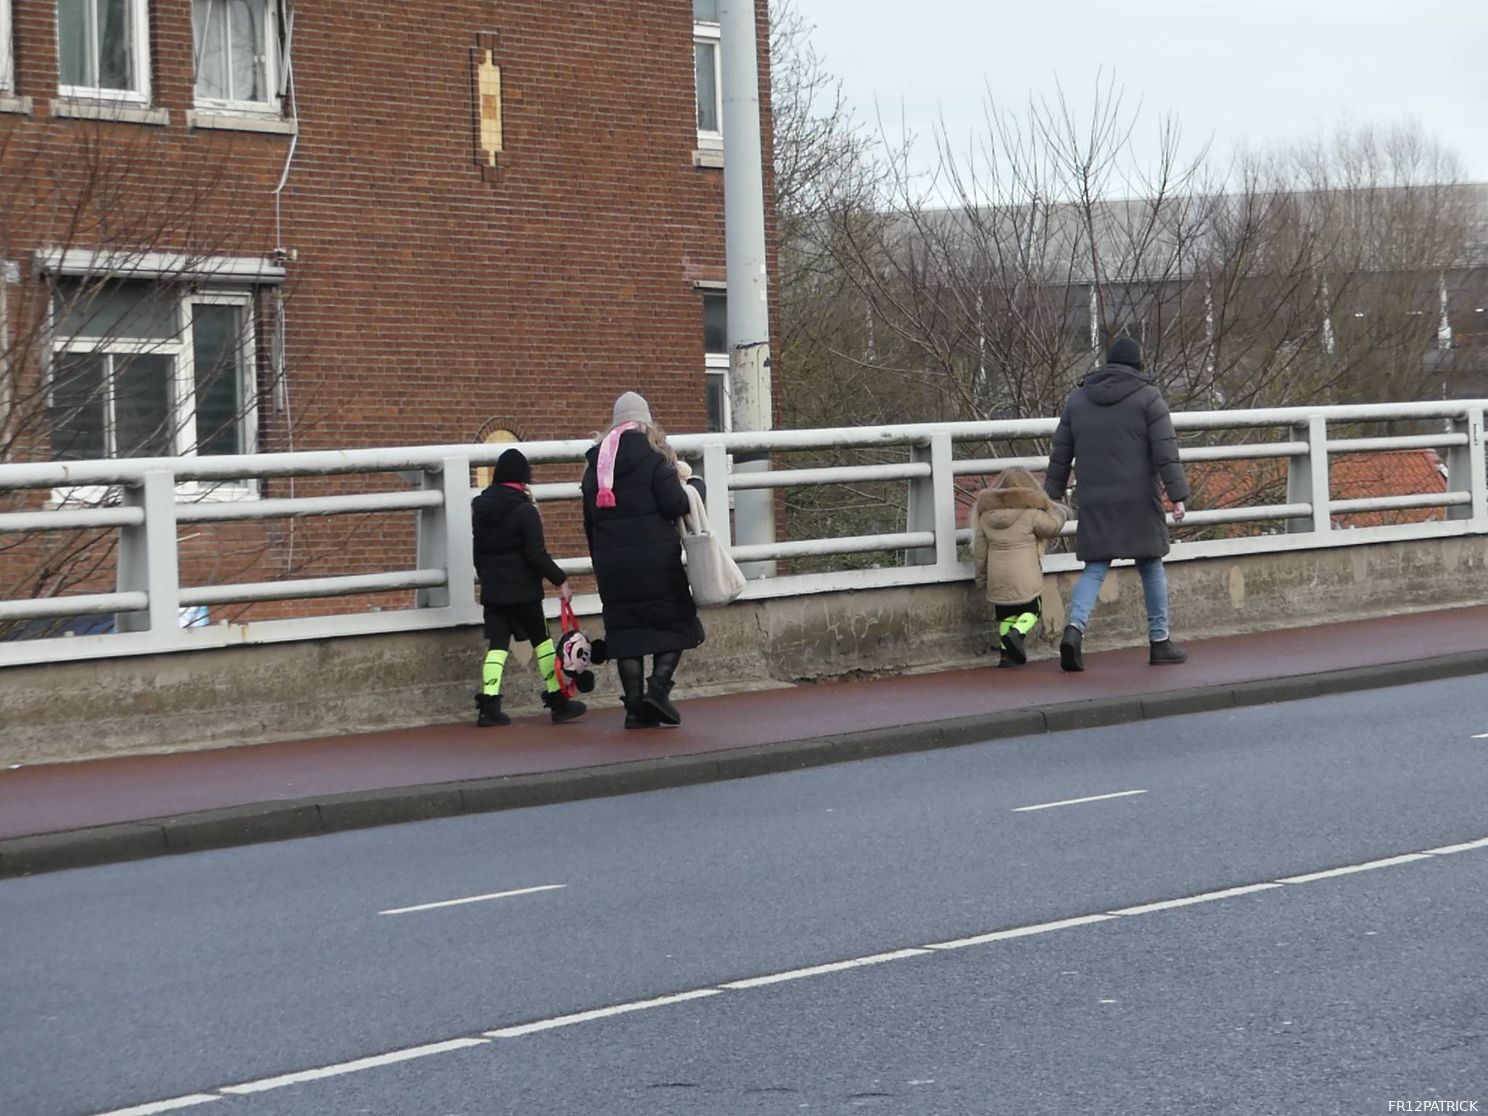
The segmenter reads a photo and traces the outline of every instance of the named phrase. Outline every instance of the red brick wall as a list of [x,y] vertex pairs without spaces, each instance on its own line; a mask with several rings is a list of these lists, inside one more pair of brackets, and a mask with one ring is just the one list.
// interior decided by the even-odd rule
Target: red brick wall
[[[35,98],[33,115],[0,117],[0,195],[23,194],[24,182],[86,179],[89,153],[100,151],[132,168],[125,205],[145,214],[184,183],[206,184],[197,220],[163,238],[191,241],[220,254],[262,256],[279,246],[292,252],[285,332],[291,414],[278,413],[267,391],[267,328],[260,333],[260,448],[296,449],[470,441],[491,420],[528,438],[580,437],[605,427],[614,395],[633,388],[649,397],[658,420],[677,433],[705,429],[701,300],[693,281],[724,279],[722,170],[693,167],[696,144],[691,6],[688,0],[625,0],[576,8],[539,1],[378,0],[297,6],[293,58],[299,138],[277,219],[271,193],[291,148],[291,137],[192,129],[190,0],[151,2],[152,101],[172,114],[168,127],[51,119],[57,74],[54,0],[14,0],[18,94]],[[318,555],[311,575],[412,564],[410,537],[384,528],[347,533],[351,520],[296,525],[298,553]],[[474,47],[489,44],[502,71],[504,148],[494,171],[477,166]],[[91,242],[65,232],[67,213],[13,202],[0,256],[24,261],[36,246]],[[232,528],[232,548],[247,555],[260,539],[264,577],[290,568],[286,528]],[[188,582],[222,580],[220,554],[202,555],[208,532],[188,547]],[[298,493],[370,487],[356,479],[296,487]],[[576,540],[558,516],[559,543],[573,550]],[[766,14],[761,3],[759,58],[766,59]],[[265,495],[288,495],[283,481],[268,484]],[[761,79],[768,135],[768,78]]]

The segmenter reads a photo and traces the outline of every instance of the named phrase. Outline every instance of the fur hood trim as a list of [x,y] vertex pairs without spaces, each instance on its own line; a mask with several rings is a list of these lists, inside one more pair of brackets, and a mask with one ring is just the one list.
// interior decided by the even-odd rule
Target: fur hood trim
[[1005,509],[1016,509],[1053,510],[1055,504],[1040,490],[1016,487],[983,489],[976,497],[974,508],[974,515],[979,518],[984,513]]

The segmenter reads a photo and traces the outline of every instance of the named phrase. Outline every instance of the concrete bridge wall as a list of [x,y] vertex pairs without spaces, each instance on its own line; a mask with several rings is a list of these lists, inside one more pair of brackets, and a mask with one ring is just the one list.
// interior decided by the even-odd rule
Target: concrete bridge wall
[[[197,749],[468,720],[485,645],[477,627],[387,634],[0,669],[0,765]],[[705,613],[708,642],[685,658],[679,678],[680,698],[880,673],[936,670],[985,662],[996,641],[991,611],[968,582],[827,593],[744,602]],[[1177,561],[1169,565],[1174,635],[1179,640],[1488,603],[1488,535]],[[1096,651],[1145,641],[1141,589],[1129,567],[1108,578],[1086,647]],[[525,644],[508,665],[508,708],[518,714],[539,711],[537,677]],[[1054,651],[1075,574],[1050,574],[1046,629],[1033,646],[1038,657]],[[603,667],[590,706],[611,709],[618,703],[613,671]],[[585,618],[586,630],[599,635],[599,618]]]

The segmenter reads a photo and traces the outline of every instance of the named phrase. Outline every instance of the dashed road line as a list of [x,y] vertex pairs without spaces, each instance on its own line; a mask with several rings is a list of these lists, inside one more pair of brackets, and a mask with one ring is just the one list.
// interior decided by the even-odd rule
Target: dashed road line
[[492,1039],[518,1038],[525,1035],[628,1013],[721,994],[722,989],[710,987],[651,999],[626,1003],[552,1018],[531,1023],[485,1032],[486,1037]]
[[174,1111],[206,1103],[223,1099],[219,1094],[193,1094],[176,1098],[138,1105],[101,1114],[99,1116],[156,1116],[156,1114]]
[[562,889],[568,885],[562,884],[536,886],[500,892],[434,902],[379,911],[378,915],[398,915],[450,907]]
[[1487,838],[1312,872],[1065,919],[1002,929],[983,934],[722,983],[648,999],[627,1002],[486,1031],[481,1034],[396,1050],[375,1056],[219,1088],[210,1093],[199,1093],[110,1111],[97,1116],[150,1116],[212,1102],[227,1096],[246,1095],[507,1040],[560,1028],[665,1006],[817,976],[841,972],[953,950],[1038,935],[1211,902],[1428,860],[1441,856],[1488,849]]
[[1138,789],[1091,796],[1014,808],[1012,812],[1028,812],[1126,797],[1149,793],[1144,789]]
[[449,1052],[454,1050],[489,1044],[489,1040],[482,1037],[464,1037],[455,1039],[403,1049],[360,1059],[224,1087],[218,1092],[230,1095],[248,1095],[308,1082]]

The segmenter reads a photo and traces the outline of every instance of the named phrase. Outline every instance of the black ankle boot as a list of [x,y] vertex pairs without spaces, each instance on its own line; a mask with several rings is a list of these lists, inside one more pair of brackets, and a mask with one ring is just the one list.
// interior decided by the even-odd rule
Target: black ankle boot
[[639,698],[633,702],[628,699],[624,702],[626,713],[624,724],[624,729],[642,729],[659,727],[660,722],[652,711]]
[[644,669],[643,659],[619,659],[616,663],[621,685],[625,712],[624,729],[641,729],[658,727],[659,722],[649,708],[644,705],[642,696]]
[[673,685],[672,681],[659,679],[653,674],[642,702],[644,706],[659,723],[669,725],[679,725],[681,721],[680,714],[668,697]]
[[1003,656],[1016,665],[1021,665],[1027,662],[1027,653],[1023,635],[1016,629],[1011,629],[1001,637],[1001,648]]
[[560,692],[545,692],[542,697],[543,705],[550,710],[551,718],[554,723],[562,723],[573,720],[583,715],[587,709],[584,703],[566,697]]
[[1081,672],[1085,670],[1082,644],[1083,632],[1071,624],[1065,628],[1060,642],[1060,658],[1062,671],[1070,672]]
[[1189,654],[1183,649],[1173,644],[1169,638],[1161,641],[1151,641],[1150,646],[1149,665],[1173,665],[1185,662]]
[[511,724],[511,718],[501,711],[501,694],[489,695],[478,693],[476,697],[476,703],[478,707],[478,715],[476,723],[480,727],[504,726]]

